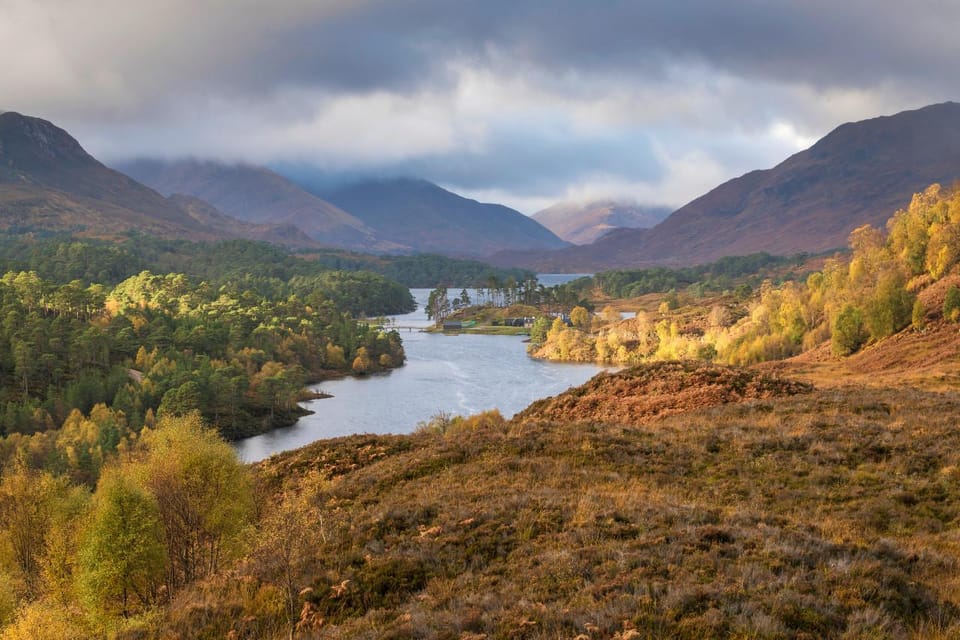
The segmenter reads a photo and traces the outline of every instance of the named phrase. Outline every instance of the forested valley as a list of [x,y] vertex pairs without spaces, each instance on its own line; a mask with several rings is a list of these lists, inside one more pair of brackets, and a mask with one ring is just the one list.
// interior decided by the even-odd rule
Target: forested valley
[[8,454],[27,445],[37,460],[59,456],[53,441],[72,415],[111,412],[134,432],[160,415],[183,415],[196,411],[229,440],[292,422],[297,417],[305,383],[344,373],[364,374],[401,365],[405,359],[398,334],[380,328],[365,316],[411,310],[413,303],[407,288],[372,273],[332,271],[289,255],[274,247],[246,242],[226,242],[211,247],[178,243],[193,252],[180,265],[189,273],[148,271],[145,267],[162,268],[176,256],[158,240],[137,256],[117,245],[74,241],[15,243],[8,239],[0,254],[6,266],[39,270],[7,271],[0,279],[0,433],[7,436],[2,448]]
[[385,2],[0,1],[0,315],[0,640],[960,640],[960,2],[954,2]]

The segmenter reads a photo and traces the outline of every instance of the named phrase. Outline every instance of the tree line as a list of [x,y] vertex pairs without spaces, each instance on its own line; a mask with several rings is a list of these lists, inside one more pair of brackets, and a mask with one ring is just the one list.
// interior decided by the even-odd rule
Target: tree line
[[[307,382],[345,373],[363,374],[401,365],[405,357],[399,335],[357,317],[363,314],[404,312],[414,307],[408,289],[373,273],[333,271],[260,243],[232,242],[205,245],[147,239],[136,253],[128,245],[44,238],[13,245],[0,239],[0,255],[5,265],[19,267],[0,276],[0,635],[4,638],[84,638],[142,634],[185,587],[220,571],[245,553],[276,559],[280,537],[298,529],[258,522],[259,503],[248,473],[226,441],[292,422],[301,412],[297,404]],[[152,272],[149,266],[183,265],[184,271]]]
[[351,271],[360,270],[376,273],[411,288],[429,288],[443,282],[451,286],[472,287],[486,286],[491,278],[505,282],[509,277],[518,283],[535,277],[535,273],[524,269],[495,267],[479,261],[453,258],[434,254],[396,255],[373,255],[334,250],[318,252],[306,252],[301,254],[331,269]]
[[681,268],[657,267],[629,270],[611,270],[598,273],[593,276],[573,281],[568,285],[584,295],[596,289],[611,298],[625,298],[638,297],[646,294],[691,289],[695,294],[716,293],[742,286],[740,291],[747,294],[780,268],[802,264],[809,256],[803,253],[790,256],[775,256],[763,251],[745,256],[728,256],[711,263]]
[[412,311],[415,304],[406,286],[375,273],[356,270],[336,271],[319,262],[302,259],[275,245],[247,240],[230,240],[211,243],[200,243],[136,235],[121,243],[56,236],[26,237],[0,234],[0,271],[35,271],[42,279],[61,284],[76,281],[83,285],[96,283],[109,287],[143,271],[158,273],[180,273],[217,290],[224,286],[236,291],[252,291],[264,297],[275,298],[320,290],[342,310],[357,316],[374,316]]

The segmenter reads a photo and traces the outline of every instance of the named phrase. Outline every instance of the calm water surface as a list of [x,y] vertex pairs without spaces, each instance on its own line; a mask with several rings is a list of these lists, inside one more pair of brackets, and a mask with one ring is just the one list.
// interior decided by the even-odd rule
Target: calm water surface
[[[302,418],[293,426],[239,441],[236,446],[241,458],[252,463],[278,452],[300,447],[316,440],[359,433],[411,433],[418,424],[441,412],[465,415],[496,408],[507,418],[537,399],[556,394],[586,381],[602,368],[595,365],[549,363],[528,358],[522,336],[440,335],[400,329],[408,361],[405,366],[382,375],[329,381],[313,386],[335,397],[306,402],[303,406],[316,413]],[[429,293],[428,289],[413,289],[419,306],[416,312],[394,317],[397,325],[403,327],[423,327],[429,324],[422,310]]]

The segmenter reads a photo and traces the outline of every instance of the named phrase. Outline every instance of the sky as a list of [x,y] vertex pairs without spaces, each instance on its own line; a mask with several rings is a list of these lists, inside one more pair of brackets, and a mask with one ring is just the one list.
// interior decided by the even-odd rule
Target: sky
[[960,3],[953,0],[684,0],[619,2],[615,0],[383,0],[0,0],[0,108],[49,119],[76,136],[88,151],[109,164],[140,157],[189,157],[280,166],[314,167],[323,172],[426,178],[469,197],[506,204],[529,214],[559,201],[617,198],[652,205],[679,206],[728,179],[754,169],[771,167],[841,124],[960,97]]

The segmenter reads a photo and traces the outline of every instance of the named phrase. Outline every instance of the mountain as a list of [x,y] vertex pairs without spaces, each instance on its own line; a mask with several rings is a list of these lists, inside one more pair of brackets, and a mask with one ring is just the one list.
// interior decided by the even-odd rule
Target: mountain
[[227,164],[210,161],[185,160],[169,162],[143,159],[120,164],[118,169],[166,195],[183,194],[196,197],[215,206],[219,210],[238,219],[257,224],[276,224],[295,227],[313,239],[327,245],[356,249],[387,250],[397,248],[394,244],[380,242],[370,228],[357,218],[328,202],[308,192],[282,176],[264,167],[241,164]]
[[288,247],[317,248],[321,245],[292,224],[258,224],[242,222],[223,213],[204,200],[191,196],[175,194],[167,198],[200,224],[216,229],[230,230],[240,237],[253,240],[258,240]]
[[78,142],[64,130],[47,121],[13,112],[0,113],[0,230],[44,230],[107,238],[133,231],[157,236],[207,240],[238,238],[261,240],[287,246],[316,248],[320,245],[289,224],[252,224],[227,216],[208,203],[192,197],[176,196],[168,198],[124,174],[107,167],[87,153]]
[[933,182],[951,183],[960,177],[960,104],[950,102],[840,126],[808,149],[795,154],[772,169],[754,171],[723,184],[674,212],[666,220],[650,230],[615,230],[591,245],[535,255],[514,253],[497,256],[497,263],[540,268],[584,271],[663,264],[680,265],[708,262],[726,255],[741,255],[761,251],[777,254],[824,251],[844,246],[851,230],[866,223],[881,227],[894,211],[907,205],[913,195]]
[[200,223],[160,194],[107,167],[88,154],[75,139],[62,129],[47,121],[13,112],[0,113],[0,229],[34,228],[104,236],[134,230],[155,235],[212,239],[219,235],[217,231]]
[[560,203],[535,213],[532,218],[549,229],[562,239],[578,245],[589,244],[616,228],[651,228],[669,215],[673,209],[662,207],[644,207],[612,201],[595,201],[587,203]]
[[322,194],[326,199],[354,215],[376,231],[378,236],[406,246],[414,251],[459,256],[482,257],[504,250],[557,249],[568,244],[537,222],[517,211],[501,205],[481,203],[455,194],[427,181],[402,178],[356,182]]

